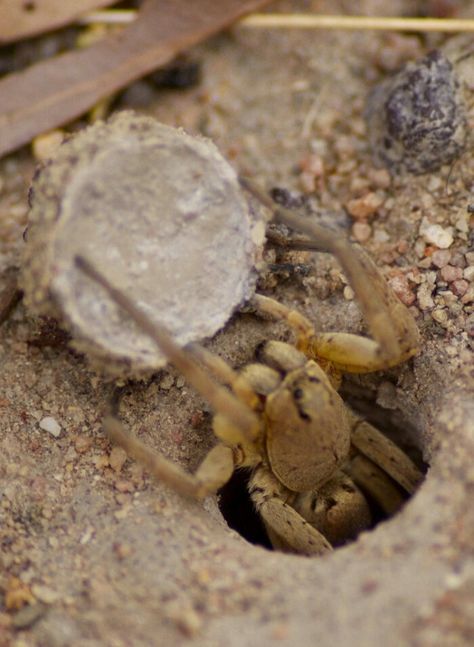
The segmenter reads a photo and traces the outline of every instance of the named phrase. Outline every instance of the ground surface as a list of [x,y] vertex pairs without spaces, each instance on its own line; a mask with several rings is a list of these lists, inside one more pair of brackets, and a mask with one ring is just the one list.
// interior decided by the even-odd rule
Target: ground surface
[[[468,151],[456,165],[425,177],[390,177],[372,167],[362,113],[367,92],[374,82],[407,60],[421,55],[438,40],[379,34],[283,32],[235,29],[192,53],[203,62],[203,83],[189,91],[153,91],[139,83],[127,92],[122,105],[212,137],[228,160],[269,186],[279,186],[311,194],[315,205],[336,212],[335,221],[369,250],[416,317],[423,335],[423,352],[411,362],[386,374],[348,380],[343,388],[365,408],[372,409],[421,449],[430,467],[425,484],[401,514],[323,560],[286,556],[249,544],[228,528],[212,498],[201,505],[188,502],[153,481],[104,440],[99,424],[111,386],[64,346],[44,346],[44,327],[19,306],[2,329],[0,341],[0,476],[2,496],[0,500],[0,645],[31,646],[188,644],[197,646],[288,645],[468,645],[474,638],[474,551],[472,387],[472,251],[468,254],[468,205],[474,177],[473,158]],[[127,386],[120,411],[130,428],[148,443],[192,470],[212,443],[207,407],[172,369],[144,383]],[[356,305],[333,258],[299,254],[296,259],[311,266],[308,274],[262,276],[261,289],[306,312],[321,329],[360,330],[363,325]],[[26,216],[26,191],[35,163],[25,150],[0,163],[0,258],[2,270],[18,262]],[[285,327],[238,313],[210,345],[236,367],[251,359],[255,344],[268,337],[289,338]],[[365,218],[348,217],[340,210],[369,191],[375,193],[379,207]],[[359,2],[361,12],[400,14],[410,2]],[[342,3],[277,3],[277,9],[343,10]],[[435,223],[453,240],[441,251],[425,229]],[[49,415],[62,427],[58,438],[40,428],[39,422]],[[280,255],[278,261],[296,260]]]

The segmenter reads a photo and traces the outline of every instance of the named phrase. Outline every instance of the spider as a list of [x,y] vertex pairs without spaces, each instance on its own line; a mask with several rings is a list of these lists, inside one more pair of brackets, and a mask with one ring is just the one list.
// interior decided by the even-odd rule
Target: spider
[[[123,447],[130,456],[142,462],[154,476],[183,495],[200,499],[218,491],[229,479],[236,468],[250,467],[249,494],[264,522],[274,548],[306,555],[320,555],[353,538],[371,524],[369,505],[364,491],[388,514],[393,514],[424,478],[408,456],[377,429],[350,411],[337,392],[343,372],[363,373],[380,370],[399,364],[418,352],[419,334],[411,313],[397,298],[367,255],[333,233],[285,209],[277,208],[274,219],[309,234],[310,238],[295,237],[289,242],[293,247],[316,249],[333,252],[341,263],[358,298],[374,339],[341,332],[318,332],[305,316],[266,296],[255,294],[249,304],[257,312],[286,322],[296,335],[295,345],[274,340],[265,342],[258,350],[258,363],[249,364],[238,373],[222,359],[196,343],[181,349],[165,329],[150,320],[125,293],[110,283],[98,265],[82,256],[76,257],[76,264],[89,278],[97,282],[155,342],[168,359],[214,408],[213,429],[219,441],[207,455],[194,474],[190,474],[125,431],[117,417],[106,416],[104,427],[111,440]],[[258,186],[246,178],[241,178],[242,185],[269,208],[276,208]]]

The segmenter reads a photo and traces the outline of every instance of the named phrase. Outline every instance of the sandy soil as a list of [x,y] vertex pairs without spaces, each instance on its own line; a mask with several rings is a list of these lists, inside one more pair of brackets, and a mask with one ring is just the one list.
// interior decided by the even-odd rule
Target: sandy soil
[[[453,165],[426,176],[391,176],[372,166],[363,114],[366,96],[373,84],[405,62],[422,55],[444,39],[370,33],[258,31],[236,28],[191,52],[203,64],[203,82],[188,91],[152,90],[141,81],[126,92],[121,105],[211,137],[231,163],[268,186],[298,191],[370,252],[403,300],[411,307],[423,335],[423,351],[412,361],[387,373],[346,380],[343,390],[366,411],[383,420],[403,441],[419,448],[430,467],[424,485],[399,515],[323,560],[279,554],[251,544],[229,529],[212,497],[202,505],[186,501],[154,481],[103,438],[100,421],[112,386],[62,342],[51,345],[51,328],[28,314],[21,303],[2,327],[0,387],[0,591],[0,646],[194,645],[198,646],[285,645],[468,645],[474,637],[473,493],[472,358],[474,252],[469,251],[468,207],[474,175],[474,164],[469,150]],[[149,381],[125,386],[120,412],[127,425],[145,441],[192,470],[212,444],[208,408],[173,370],[163,370]],[[259,288],[304,311],[322,330],[363,330],[358,307],[334,259],[324,255],[288,254],[268,249],[268,262],[295,262],[309,266],[305,272],[263,272]],[[26,191],[36,163],[26,149],[0,162],[0,260],[2,271],[19,263],[27,214]],[[251,359],[256,343],[270,337],[289,339],[285,326],[237,313],[209,345],[236,367]],[[372,13],[402,14],[410,2],[358,2],[358,9]],[[343,10],[343,3],[308,2],[276,3],[278,9]],[[376,194],[378,208],[363,218],[348,215],[369,193]],[[450,244],[441,250],[426,228],[436,224]],[[38,426],[49,415],[61,426],[57,437]]]

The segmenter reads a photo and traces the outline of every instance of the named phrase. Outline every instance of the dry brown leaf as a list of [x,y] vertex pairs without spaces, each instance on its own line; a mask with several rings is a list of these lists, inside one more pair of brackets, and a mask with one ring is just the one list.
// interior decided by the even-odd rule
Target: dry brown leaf
[[84,113],[98,101],[171,60],[179,53],[229,25],[242,16],[268,4],[270,0],[185,0],[145,0],[136,21],[120,33],[112,35],[84,50],[76,50],[39,63],[23,71],[9,75],[0,81],[0,156],[5,154],[27,143],[38,134],[68,122]]
[[0,45],[24,39],[41,33],[59,28],[70,23],[80,16],[90,11],[114,4],[118,0],[0,0]]

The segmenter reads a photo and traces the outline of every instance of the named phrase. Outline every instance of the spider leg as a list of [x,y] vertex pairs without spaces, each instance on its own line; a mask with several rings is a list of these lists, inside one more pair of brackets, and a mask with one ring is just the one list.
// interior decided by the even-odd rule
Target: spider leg
[[332,253],[340,263],[355,293],[372,335],[375,341],[341,333],[318,334],[314,342],[314,354],[335,363],[343,370],[356,372],[373,371],[396,365],[417,353],[419,346],[419,332],[411,313],[398,299],[375,265],[363,250],[352,245],[338,234],[275,204],[258,185],[249,179],[240,177],[241,184],[264,205],[273,211],[275,220],[307,235],[308,239],[297,238],[297,247]]
[[207,455],[194,474],[189,473],[159,453],[152,450],[144,444],[136,437],[126,432],[118,419],[108,415],[103,422],[104,429],[112,442],[122,447],[128,455],[142,463],[155,478],[169,486],[182,495],[199,499],[217,491],[230,479],[234,468],[234,458],[232,449],[222,444],[216,445]]
[[314,326],[310,320],[302,314],[296,310],[292,309],[278,301],[270,297],[259,294],[254,294],[249,301],[250,308],[258,314],[264,315],[268,315],[276,319],[283,320],[291,327],[300,338],[312,338],[316,334]]
[[369,423],[358,418],[350,412],[353,422],[351,437],[352,446],[361,454],[377,465],[409,494],[413,494],[423,480],[424,476],[409,457],[396,445],[388,438]]
[[339,332],[320,333],[315,331],[314,327],[306,317],[297,311],[271,298],[256,293],[249,301],[251,308],[259,314],[268,315],[285,321],[295,332],[297,336],[297,348],[301,350],[309,357],[321,363],[330,362],[336,371],[343,372],[362,373],[382,370],[398,364],[407,359],[414,354],[413,349],[390,359],[381,353],[381,345],[372,339],[349,333]]
[[260,429],[259,417],[244,403],[222,386],[215,383],[203,369],[192,355],[178,346],[164,327],[151,320],[145,313],[141,311],[127,295],[112,285],[98,268],[89,261],[82,257],[76,257],[76,264],[88,277],[100,285],[119,306],[123,308],[140,329],[152,339],[171,363],[180,371],[188,381],[213,407],[215,411],[231,423],[234,431],[243,443],[250,443],[259,435]]
[[249,407],[254,410],[258,407],[259,401],[255,392],[251,385],[242,372],[236,371],[220,357],[211,352],[199,344],[194,343],[187,346],[191,353],[213,374],[220,380],[231,387],[232,390],[240,401],[244,402]]
[[349,474],[354,482],[365,492],[371,496],[388,516],[392,516],[402,507],[406,500],[401,490],[387,474],[372,461],[361,454],[356,454],[343,469]]
[[332,550],[332,546],[322,534],[314,528],[282,498],[282,487],[273,475],[264,466],[258,466],[254,472],[249,483],[249,492],[252,499],[267,528],[269,537],[274,547],[289,552],[308,555],[320,555]]

